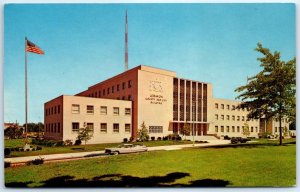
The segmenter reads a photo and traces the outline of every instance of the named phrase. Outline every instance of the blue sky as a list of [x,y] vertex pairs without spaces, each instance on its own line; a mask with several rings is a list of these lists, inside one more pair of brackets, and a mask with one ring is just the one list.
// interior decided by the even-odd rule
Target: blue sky
[[239,94],[234,92],[235,88],[246,83],[246,77],[256,74],[261,69],[257,60],[261,55],[254,50],[258,42],[274,51],[281,51],[283,61],[289,60],[296,56],[295,17],[295,6],[291,4],[263,4],[258,4],[26,4],[14,4],[6,5],[4,11],[4,122],[18,121],[24,123],[25,110],[24,85],[24,40],[25,36],[44,50],[45,56],[28,53],[28,68],[29,122],[43,121],[43,104],[48,101],[62,94],[73,95],[86,89],[87,87],[120,73],[124,71],[124,34],[125,10],[128,9],[129,43],[129,69],[141,64],[176,71],[179,77],[212,83],[214,97],[221,98],[233,99]]

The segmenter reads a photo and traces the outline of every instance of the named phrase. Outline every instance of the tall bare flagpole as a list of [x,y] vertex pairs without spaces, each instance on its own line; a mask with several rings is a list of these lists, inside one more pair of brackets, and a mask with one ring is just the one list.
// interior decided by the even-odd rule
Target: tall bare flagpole
[[127,10],[126,10],[125,25],[125,71],[129,70],[128,69],[128,25],[127,14]]
[[27,88],[27,37],[25,37],[25,142],[27,145],[27,129],[28,127],[27,128],[28,120],[28,103]]

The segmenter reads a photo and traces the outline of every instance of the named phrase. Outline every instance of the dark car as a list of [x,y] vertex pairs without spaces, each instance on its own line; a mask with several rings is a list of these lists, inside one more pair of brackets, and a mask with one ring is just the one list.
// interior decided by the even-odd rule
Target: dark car
[[251,140],[247,138],[237,137],[233,137],[232,136],[231,141],[232,144],[245,143],[248,141],[249,141]]

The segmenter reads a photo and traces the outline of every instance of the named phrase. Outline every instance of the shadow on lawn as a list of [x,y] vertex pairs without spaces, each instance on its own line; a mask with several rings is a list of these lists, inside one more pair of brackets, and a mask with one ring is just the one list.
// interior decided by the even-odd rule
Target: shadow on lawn
[[[84,188],[91,187],[226,187],[229,183],[229,181],[220,180],[206,179],[191,181],[187,184],[172,184],[177,180],[191,175],[187,173],[177,172],[173,172],[175,173],[170,173],[164,176],[153,176],[144,178],[118,174],[109,174],[95,177],[89,180],[87,179],[73,179],[76,177],[70,175],[55,177],[41,183],[44,183],[38,187],[57,188],[67,188],[67,187],[71,188],[86,187]],[[28,187],[28,184],[33,183],[31,182],[29,183],[10,183],[6,184],[6,187]]]
[[[212,148],[216,149],[229,148],[256,148],[261,147],[259,148],[274,146],[280,146],[279,143],[276,142],[272,143],[262,143],[256,142],[258,143],[254,142],[256,143],[249,143],[237,144],[221,145],[216,146],[212,146],[200,147],[203,148]],[[292,142],[287,142],[282,144],[281,146],[287,146],[294,145],[297,143],[294,141]]]

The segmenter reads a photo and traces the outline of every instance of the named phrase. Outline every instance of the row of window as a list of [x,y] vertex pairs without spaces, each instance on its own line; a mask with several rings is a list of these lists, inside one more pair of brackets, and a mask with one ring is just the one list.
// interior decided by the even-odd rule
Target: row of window
[[50,124],[46,124],[46,132],[53,133],[60,133],[61,131],[60,127],[60,123],[48,123]]
[[[231,105],[231,108],[229,104],[225,105],[226,104],[220,104],[220,109],[225,109],[226,108],[228,110],[233,110],[237,109],[239,112],[241,109],[236,107],[235,105]],[[215,109],[219,109],[219,104],[217,103],[215,103]],[[246,111],[245,110],[249,111],[249,109],[242,108],[242,111]]]
[[46,108],[45,111],[45,116],[56,114],[60,114],[60,105],[56,105],[58,106],[54,106],[50,108]]
[[149,133],[163,133],[163,126],[149,126]]
[[[100,123],[100,133],[107,133],[108,129],[107,123]],[[72,131],[74,132],[78,132],[80,128],[79,126],[79,122],[72,122]],[[118,123],[114,123],[112,128],[114,134],[115,133],[119,133],[120,131],[120,125]],[[87,123],[86,126],[89,131],[94,132],[94,123]],[[124,128],[125,132],[126,133],[130,133],[131,131],[131,124],[125,124]]]
[[[242,132],[245,127],[243,126],[241,127],[242,129],[241,128],[240,130],[240,126],[231,126],[231,128],[230,130],[230,126],[226,126],[226,132],[238,132],[236,133]],[[225,128],[224,130],[225,126],[220,126],[220,128],[219,130],[219,126],[215,126],[215,132],[224,132]],[[255,127],[251,126],[249,131],[252,132],[258,132],[258,127]]]
[[[72,104],[72,106],[71,110],[73,114],[79,114],[80,112],[80,105],[78,104]],[[86,108],[86,113],[89,114],[94,114],[94,106],[92,105],[87,105]],[[100,114],[103,115],[107,115],[107,106],[100,106]],[[113,107],[113,115],[119,115],[120,113],[120,108],[118,107]],[[125,108],[124,110],[124,114],[127,115],[131,115],[131,108]]]
[[[248,120],[247,120],[245,116],[238,116],[232,115],[231,118],[232,121],[238,121],[242,120],[240,121],[246,121],[244,120],[250,121]],[[220,120],[225,120],[224,117],[225,119],[225,115],[220,115]],[[217,114],[215,114],[215,120],[219,120],[219,115]],[[226,115],[226,120],[230,120],[230,115]],[[254,119],[251,119],[251,121],[254,121]],[[258,119],[255,119],[255,121],[258,121]]]
[[[111,94],[109,93],[114,93],[115,91],[115,86],[114,86],[101,90],[93,92],[95,93],[91,93],[87,96],[92,97],[101,97],[107,95]],[[126,84],[128,88],[131,88],[132,87],[132,83],[131,80],[128,80],[127,85],[126,82],[124,82],[121,84],[117,84],[116,87],[116,92],[119,92],[121,87],[122,84],[122,90],[125,90],[126,88]],[[124,98],[123,100],[125,100]]]

